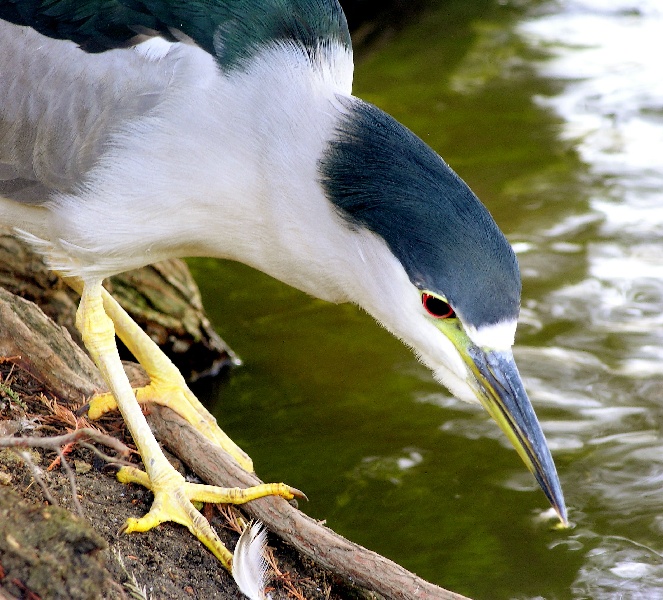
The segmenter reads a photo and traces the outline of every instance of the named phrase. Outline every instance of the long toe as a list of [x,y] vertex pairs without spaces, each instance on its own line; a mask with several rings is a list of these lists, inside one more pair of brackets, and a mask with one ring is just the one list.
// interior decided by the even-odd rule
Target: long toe
[[203,544],[207,547],[228,570],[232,570],[232,554],[225,546],[209,523],[193,505],[189,499],[185,496],[183,488],[156,491],[151,510],[142,517],[128,519],[124,528],[125,533],[138,532],[146,532],[160,524],[170,521],[185,526]]
[[124,483],[136,483],[150,489],[154,494],[154,500],[150,511],[141,518],[129,518],[124,528],[125,532],[145,532],[162,523],[170,521],[185,526],[230,570],[232,562],[232,556],[209,523],[191,502],[234,504],[241,504],[266,496],[277,496],[289,500],[295,497],[305,497],[301,492],[282,483],[263,484],[247,488],[226,488],[201,484],[188,483],[174,468],[165,473],[155,482],[143,471],[134,467],[123,467],[117,474],[118,480]]

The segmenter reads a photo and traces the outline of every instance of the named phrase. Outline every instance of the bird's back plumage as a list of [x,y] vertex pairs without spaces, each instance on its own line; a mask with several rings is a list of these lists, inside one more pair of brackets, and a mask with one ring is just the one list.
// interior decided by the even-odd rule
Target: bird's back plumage
[[[131,48],[119,50],[154,36],[183,40],[204,50],[216,63],[220,77],[247,66],[256,55],[273,45],[291,46],[308,55],[312,65],[335,70],[335,65],[326,63],[331,43],[352,51],[344,15],[336,0],[287,0],[249,1],[243,0],[193,1],[55,0],[26,2],[0,2],[0,140],[0,195],[21,202],[44,203],[52,191],[71,192],[83,183],[88,172],[113,143],[112,137],[144,117],[179,83],[173,73],[185,48],[154,61]],[[209,73],[191,74],[203,80]]]
[[[3,36],[12,59],[0,64],[6,84],[0,110],[2,134],[0,208],[4,223],[45,239],[42,248],[54,269],[78,276],[97,274],[102,277],[174,256],[207,255],[238,259],[282,278],[299,271],[274,259],[274,247],[291,239],[273,225],[291,201],[293,212],[301,203],[316,204],[318,212],[329,211],[317,182],[316,163],[335,112],[328,105],[336,93],[349,94],[352,77],[352,55],[343,14],[335,1],[180,3],[134,2],[130,5],[190,12],[178,23],[185,38],[155,59],[135,47],[90,54],[61,36],[83,43],[80,32],[99,34],[92,26],[104,22],[104,11],[120,2],[16,3],[19,8],[49,6],[47,31],[40,14],[7,13],[8,3],[2,3],[3,16],[30,22],[52,39],[15,24],[3,23]],[[195,31],[202,18],[212,19],[212,52],[207,51],[205,37]],[[48,214],[20,209],[21,205],[48,205]],[[310,271],[290,283],[313,287]],[[248,36],[253,21],[266,23]],[[98,19],[89,16],[93,5],[101,11]],[[76,34],[61,23],[77,22]]]
[[141,40],[144,35],[159,35],[173,41],[186,37],[210,54],[215,55],[220,65],[227,69],[236,67],[267,43],[297,43],[314,53],[320,45],[333,40],[349,48],[351,44],[345,16],[337,0],[71,0],[10,0],[0,5],[0,18],[21,25],[28,25],[46,36],[74,41],[89,53],[130,46]]

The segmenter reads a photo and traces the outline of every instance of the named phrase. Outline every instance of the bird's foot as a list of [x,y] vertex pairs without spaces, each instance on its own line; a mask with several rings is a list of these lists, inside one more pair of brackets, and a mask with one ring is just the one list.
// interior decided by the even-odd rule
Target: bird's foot
[[128,518],[124,528],[125,532],[145,532],[164,522],[171,521],[187,527],[222,563],[228,570],[232,570],[232,556],[209,523],[195,507],[192,502],[242,504],[255,499],[271,495],[279,496],[287,500],[304,496],[301,492],[282,483],[264,484],[244,489],[238,488],[226,488],[186,482],[182,475],[169,465],[169,469],[159,469],[159,475],[151,480],[147,473],[134,467],[123,467],[118,471],[117,478],[121,483],[137,483],[151,490],[154,494],[154,500],[149,512],[140,518]]
[[[150,511],[140,519],[129,519],[125,531],[146,531],[165,521],[172,521],[186,526],[228,569],[232,568],[232,557],[208,522],[195,508],[191,501],[241,503],[267,495],[277,495],[290,500],[297,495],[297,491],[282,484],[263,485],[245,490],[228,489],[188,483],[168,462],[156,440],[136,400],[136,396],[124,371],[115,342],[115,333],[129,342],[128,346],[151,375],[152,386],[143,395],[155,394],[160,397],[178,395],[184,398],[189,408],[186,412],[199,413],[194,422],[214,419],[189,391],[178,371],[149,338],[103,290],[100,281],[90,281],[83,286],[76,323],[87,349],[112,392],[145,465],[147,473],[131,468],[121,469],[119,476],[121,481],[136,482],[148,487],[154,492],[154,500]],[[107,399],[98,401],[102,408],[109,404]],[[168,387],[168,383],[175,384],[175,393]]]
[[[213,443],[219,446],[234,458],[241,467],[248,472],[253,472],[253,464],[251,458],[220,428],[212,415],[205,409],[195,408],[201,404],[177,372],[177,381],[172,381],[166,377],[153,378],[152,382],[144,387],[134,389],[137,400],[141,404],[153,403],[169,407],[176,412]],[[92,420],[96,420],[106,413],[116,409],[118,405],[113,395],[109,393],[95,395],[89,402],[88,417]]]

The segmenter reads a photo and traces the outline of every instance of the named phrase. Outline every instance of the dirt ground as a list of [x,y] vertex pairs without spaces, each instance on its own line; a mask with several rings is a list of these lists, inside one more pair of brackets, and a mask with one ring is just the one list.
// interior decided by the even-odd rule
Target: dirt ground
[[[146,533],[126,534],[120,532],[128,516],[139,517],[150,508],[152,493],[140,486],[119,484],[114,477],[115,467],[89,449],[76,445],[65,449],[67,465],[73,470],[71,479],[60,465],[51,465],[58,456],[53,450],[27,449],[28,458],[19,456],[15,450],[0,449],[0,600],[20,598],[29,600],[110,598],[193,599],[226,599],[243,598],[230,576],[210,553],[182,527],[168,523]],[[25,371],[6,358],[0,365],[0,437],[19,433],[24,436],[50,436],[59,435],[90,424],[75,414],[76,407],[63,406]],[[273,555],[272,598],[325,599],[374,597],[339,580],[335,576],[316,567],[277,539],[270,537],[270,549]],[[235,508],[206,505],[203,510],[227,546],[232,550],[238,538],[236,519],[241,513]],[[93,425],[132,446],[120,417],[111,415]],[[78,516],[72,497],[73,487],[83,516]],[[185,470],[176,458],[169,456],[176,467]]]

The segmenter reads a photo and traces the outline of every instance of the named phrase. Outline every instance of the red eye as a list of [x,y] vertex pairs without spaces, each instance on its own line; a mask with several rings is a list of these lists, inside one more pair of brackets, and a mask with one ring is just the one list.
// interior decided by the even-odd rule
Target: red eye
[[455,312],[449,304],[443,300],[430,294],[424,293],[422,295],[422,303],[427,312],[432,316],[439,319],[455,318],[456,316]]

